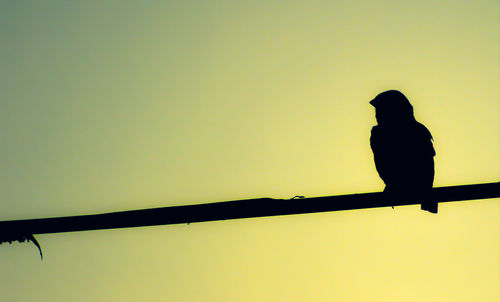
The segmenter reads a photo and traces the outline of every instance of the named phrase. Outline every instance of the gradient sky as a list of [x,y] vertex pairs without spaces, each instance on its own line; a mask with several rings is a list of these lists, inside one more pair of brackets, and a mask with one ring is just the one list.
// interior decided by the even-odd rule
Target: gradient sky
[[[379,191],[384,187],[375,169],[369,143],[370,128],[375,124],[374,109],[367,103],[378,93],[388,89],[400,89],[414,105],[416,118],[428,127],[436,140],[436,186],[500,181],[500,3],[496,0],[454,1],[356,1],[0,1],[0,220],[83,214],[260,197],[290,198],[296,195],[318,196]],[[33,244],[0,245],[0,296],[2,301],[459,301],[500,301],[500,199],[443,203],[437,216],[420,210],[418,206],[375,209],[142,228],[41,235],[37,236],[45,255],[42,263]]]

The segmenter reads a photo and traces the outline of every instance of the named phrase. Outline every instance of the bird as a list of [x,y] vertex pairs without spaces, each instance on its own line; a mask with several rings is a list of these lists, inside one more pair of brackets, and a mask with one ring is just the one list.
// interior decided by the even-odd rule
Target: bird
[[434,166],[434,158],[436,154],[433,144],[433,138],[429,130],[415,119],[413,107],[407,97],[398,90],[388,90],[379,94],[369,102],[375,109],[377,125],[372,127],[370,139],[370,145],[373,153],[376,170],[386,186],[384,192],[394,200],[402,199],[413,200],[421,202],[421,209],[433,213],[438,213],[438,206],[436,201],[432,200],[432,189],[435,175]]

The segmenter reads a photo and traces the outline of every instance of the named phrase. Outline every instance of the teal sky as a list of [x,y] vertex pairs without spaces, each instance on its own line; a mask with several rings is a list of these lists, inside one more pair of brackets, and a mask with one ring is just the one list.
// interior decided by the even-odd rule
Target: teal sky
[[[254,1],[243,3],[232,1],[72,1],[0,1],[0,220],[6,220],[82,214],[259,197],[291,198],[296,195],[319,196],[378,191],[384,189],[375,169],[369,143],[370,128],[376,123],[370,100],[381,91],[399,88],[414,105],[416,118],[428,127],[436,140],[436,186],[500,181],[500,8],[497,0],[461,1]],[[42,263],[32,244],[0,245],[0,293],[8,301],[138,301],[498,301],[500,297],[500,202],[496,199],[442,204],[438,215],[427,214],[414,206],[195,224],[37,236],[46,255]]]

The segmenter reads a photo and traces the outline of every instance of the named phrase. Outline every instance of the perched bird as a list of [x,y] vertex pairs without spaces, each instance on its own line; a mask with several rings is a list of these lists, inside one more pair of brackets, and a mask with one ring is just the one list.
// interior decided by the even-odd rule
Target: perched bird
[[375,109],[377,124],[371,131],[370,143],[374,156],[375,166],[380,176],[386,185],[384,192],[388,193],[391,198],[396,199],[416,200],[421,202],[421,209],[437,214],[437,202],[433,201],[431,195],[434,177],[434,161],[435,151],[432,143],[433,137],[427,128],[415,119],[412,106],[404,94],[396,90],[390,90],[381,93],[369,102]]

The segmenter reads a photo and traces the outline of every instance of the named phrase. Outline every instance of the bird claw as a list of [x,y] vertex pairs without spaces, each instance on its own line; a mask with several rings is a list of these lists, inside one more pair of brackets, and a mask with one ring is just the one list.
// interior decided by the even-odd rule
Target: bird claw
[[23,235],[16,235],[6,236],[4,237],[0,236],[0,244],[7,242],[10,244],[15,241],[17,241],[21,243],[26,241],[30,241],[38,248],[41,258],[42,261],[43,259],[43,255],[41,247],[39,243],[35,237],[31,234],[27,234]]

